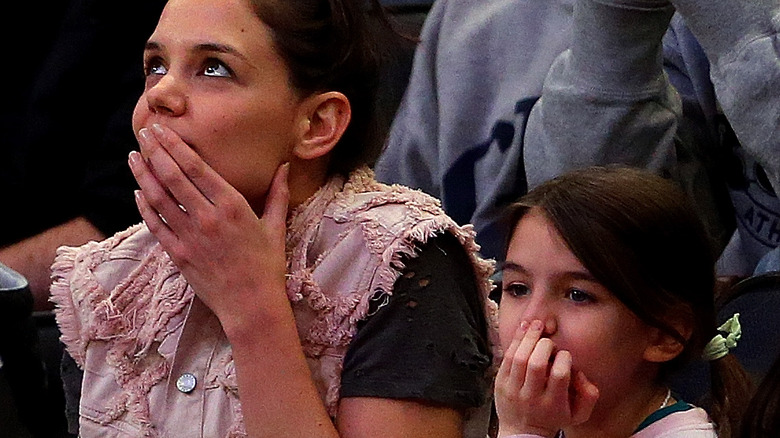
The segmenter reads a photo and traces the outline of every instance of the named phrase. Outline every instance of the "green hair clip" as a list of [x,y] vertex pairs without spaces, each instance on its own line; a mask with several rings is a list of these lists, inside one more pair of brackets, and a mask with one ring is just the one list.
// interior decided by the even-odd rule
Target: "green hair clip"
[[726,334],[726,338],[722,334],[718,334],[706,345],[702,356],[704,360],[710,361],[719,359],[727,355],[731,349],[737,346],[737,341],[741,338],[742,332],[741,326],[739,322],[739,313],[736,313],[717,329],[718,331]]

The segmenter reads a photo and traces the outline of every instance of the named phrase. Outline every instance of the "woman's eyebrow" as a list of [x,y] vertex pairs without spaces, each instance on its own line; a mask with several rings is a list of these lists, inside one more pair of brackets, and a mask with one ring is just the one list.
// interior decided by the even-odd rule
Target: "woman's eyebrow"
[[224,44],[216,43],[200,43],[195,46],[195,51],[206,52],[214,52],[228,54],[235,56],[245,61],[248,59],[240,52],[232,46]]
[[147,51],[157,51],[161,50],[161,46],[159,43],[150,40],[145,43],[144,50]]
[[[232,46],[224,44],[208,42],[210,43],[199,43],[194,46],[193,51],[196,52],[211,52],[229,54],[237,57],[247,62],[247,58],[239,51]],[[156,41],[150,40],[145,45],[145,51],[159,51],[163,49],[163,45]]]

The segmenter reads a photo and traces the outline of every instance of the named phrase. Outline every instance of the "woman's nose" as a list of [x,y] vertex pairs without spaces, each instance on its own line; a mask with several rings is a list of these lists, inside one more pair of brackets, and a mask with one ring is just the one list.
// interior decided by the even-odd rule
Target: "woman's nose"
[[172,74],[166,74],[159,79],[153,86],[146,90],[146,97],[148,106],[150,111],[155,114],[170,116],[181,116],[187,109],[187,97],[181,85]]

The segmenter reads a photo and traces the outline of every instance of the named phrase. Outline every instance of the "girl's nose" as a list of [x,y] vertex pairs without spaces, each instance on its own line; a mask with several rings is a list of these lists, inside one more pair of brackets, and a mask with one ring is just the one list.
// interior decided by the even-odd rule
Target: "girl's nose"
[[145,91],[148,108],[152,113],[161,115],[177,117],[185,113],[187,109],[187,99],[186,95],[181,88],[181,86],[173,75],[168,74],[161,77],[158,82]]
[[555,308],[555,305],[544,297],[537,296],[532,296],[522,316],[524,321],[531,322],[535,320],[541,321],[544,325],[543,336],[549,337],[556,333],[557,329],[557,320]]

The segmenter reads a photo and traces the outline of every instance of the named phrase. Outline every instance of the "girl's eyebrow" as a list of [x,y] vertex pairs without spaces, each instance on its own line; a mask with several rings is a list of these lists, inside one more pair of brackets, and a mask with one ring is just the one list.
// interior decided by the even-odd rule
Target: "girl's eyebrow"
[[587,271],[569,271],[565,273],[565,274],[573,279],[598,283],[600,282],[589,272]]
[[[576,280],[580,280],[594,282],[598,283],[599,282],[591,273],[586,270],[572,270],[563,272],[562,275]],[[519,264],[511,261],[507,261],[503,264],[502,271],[510,271],[519,273],[524,274],[528,272],[526,268]]]
[[525,268],[518,264],[510,261],[507,261],[503,264],[502,271],[512,271],[516,272],[523,273],[527,272]]

